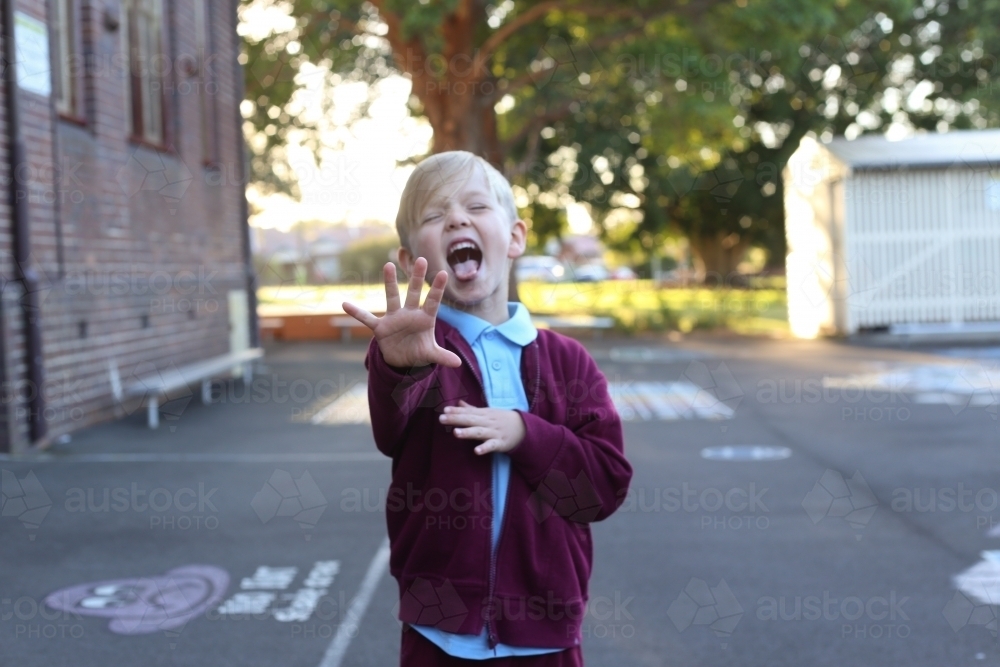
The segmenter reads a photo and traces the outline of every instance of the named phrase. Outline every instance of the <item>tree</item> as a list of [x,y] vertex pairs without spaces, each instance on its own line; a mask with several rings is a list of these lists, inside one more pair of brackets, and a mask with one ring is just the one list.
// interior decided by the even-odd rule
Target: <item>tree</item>
[[376,283],[382,280],[382,267],[390,260],[396,263],[395,252],[398,247],[398,239],[394,233],[388,235],[363,239],[350,244],[341,256],[340,270],[341,282],[360,283]]
[[[305,77],[323,76],[330,85],[354,80],[373,83],[393,73],[405,74],[412,82],[412,111],[428,120],[434,131],[432,152],[459,149],[472,151],[515,174],[527,172],[539,130],[553,120],[568,116],[580,103],[577,89],[551,84],[565,77],[576,78],[585,68],[595,49],[609,48],[644,32],[649,22],[669,16],[694,24],[714,6],[730,0],[641,0],[637,2],[598,2],[582,0],[504,0],[496,5],[480,0],[449,0],[418,2],[407,0],[374,0],[360,4],[343,0],[244,0],[243,13],[268,10],[275,29],[257,36],[244,29],[247,99],[243,109],[251,142],[253,176],[264,189],[294,192],[294,178],[283,149],[297,132],[308,148],[318,151],[323,139],[315,121],[307,118],[295,97]],[[496,106],[507,96],[519,96],[518,112],[498,121]],[[526,143],[521,164],[505,164],[513,146]],[[565,47],[584,36],[589,53],[582,58]]]
[[929,129],[997,125],[991,81],[996,77],[1000,4],[997,0],[883,0],[864,3],[850,0],[654,0],[615,2],[504,0],[495,5],[476,0],[377,0],[359,5],[340,0],[253,0],[289,15],[288,26],[258,38],[247,35],[247,130],[252,139],[252,173],[261,187],[294,192],[294,181],[282,149],[295,132],[316,152],[324,138],[296,101],[305,73],[323,77],[327,84],[353,80],[373,82],[397,72],[413,81],[411,111],[426,118],[434,129],[433,151],[466,148],[501,166],[520,189],[527,219],[539,218],[539,239],[559,228],[561,210],[571,198],[589,204],[605,238],[615,246],[653,251],[670,235],[686,235],[704,273],[728,276],[750,244],[769,248],[771,264],[783,262],[784,241],[781,170],[802,136],[883,131],[892,121]]
[[604,80],[609,83],[585,110],[552,124],[539,152],[555,167],[535,174],[543,190],[564,188],[575,198],[589,203],[607,241],[621,249],[656,248],[672,233],[687,236],[702,272],[722,279],[731,274],[746,248],[754,244],[769,248],[771,265],[784,262],[782,169],[802,137],[809,133],[824,137],[884,131],[893,121],[929,130],[997,125],[996,92],[989,83],[996,76],[1000,3],[891,1],[876,3],[760,1],[718,8],[711,15],[710,29],[677,33],[668,21],[651,27],[645,36],[608,53]]

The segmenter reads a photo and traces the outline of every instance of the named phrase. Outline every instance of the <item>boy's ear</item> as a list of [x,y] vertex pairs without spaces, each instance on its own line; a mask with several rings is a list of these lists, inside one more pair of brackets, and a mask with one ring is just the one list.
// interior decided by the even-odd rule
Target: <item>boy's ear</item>
[[511,230],[511,238],[507,256],[509,258],[515,258],[519,257],[525,252],[526,246],[526,224],[519,219],[514,221]]
[[397,249],[397,259],[399,264],[407,276],[412,275],[412,270],[415,259],[410,251],[406,247],[402,246]]

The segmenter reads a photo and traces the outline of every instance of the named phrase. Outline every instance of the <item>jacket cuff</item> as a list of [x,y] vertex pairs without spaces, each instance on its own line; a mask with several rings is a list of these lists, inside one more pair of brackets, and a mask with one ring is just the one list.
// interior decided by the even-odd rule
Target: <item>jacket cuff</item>
[[525,428],[525,436],[519,445],[507,453],[513,463],[532,487],[541,481],[553,467],[563,448],[565,437],[566,427],[551,423],[538,416],[522,410],[517,410],[523,420]]
[[411,382],[420,380],[433,371],[434,364],[429,364],[425,366],[408,368],[398,367],[388,364],[383,355],[376,339],[372,338],[365,361],[365,367],[369,372],[377,375],[380,379],[397,385],[402,382],[407,381]]

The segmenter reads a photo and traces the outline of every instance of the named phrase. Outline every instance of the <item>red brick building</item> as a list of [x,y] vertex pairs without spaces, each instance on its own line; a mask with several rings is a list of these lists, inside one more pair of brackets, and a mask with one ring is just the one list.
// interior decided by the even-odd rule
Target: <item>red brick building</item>
[[0,200],[0,374],[3,389],[0,407],[0,450],[15,450],[46,443],[77,428],[114,417],[118,411],[109,368],[116,365],[123,380],[151,369],[189,363],[255,344],[256,330],[244,184],[244,157],[239,109],[242,87],[235,0],[3,0],[3,83],[0,87],[0,181],[6,186]]

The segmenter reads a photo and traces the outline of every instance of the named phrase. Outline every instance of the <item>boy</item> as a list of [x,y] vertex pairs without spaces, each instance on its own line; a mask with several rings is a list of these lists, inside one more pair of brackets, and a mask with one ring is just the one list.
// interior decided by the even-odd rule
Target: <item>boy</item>
[[[403,666],[466,665],[491,658],[490,666],[582,666],[580,626],[586,607],[592,552],[589,522],[607,518],[623,502],[633,471],[624,456],[621,422],[607,393],[607,382],[582,344],[548,330],[536,331],[523,304],[506,301],[512,262],[525,251],[526,225],[518,218],[509,182],[483,159],[466,152],[446,152],[421,161],[404,188],[396,223],[401,242],[397,258],[411,278],[402,306],[392,262],[384,267],[387,312],[381,319],[350,303],[342,304],[346,312],[374,330],[366,361],[372,429],[378,449],[393,459],[392,479],[386,504],[391,551],[390,570],[400,586],[399,618],[403,623],[401,662]],[[434,275],[423,307],[418,302],[425,275]]]

